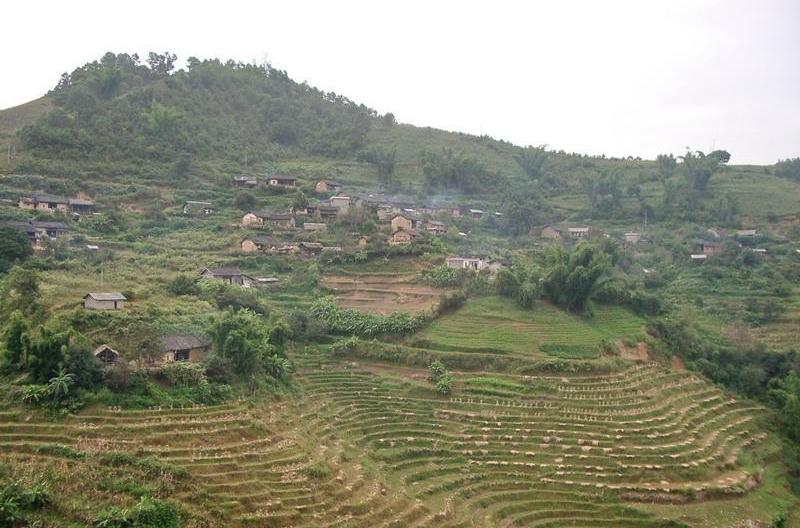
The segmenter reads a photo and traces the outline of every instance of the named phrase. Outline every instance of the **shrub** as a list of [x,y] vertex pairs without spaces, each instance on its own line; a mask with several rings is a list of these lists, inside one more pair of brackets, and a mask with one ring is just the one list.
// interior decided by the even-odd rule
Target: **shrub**
[[225,383],[229,383],[233,377],[233,366],[230,360],[215,354],[210,354],[205,361],[205,374],[210,381]]
[[466,301],[466,296],[463,292],[459,291],[449,294],[444,292],[440,297],[437,306],[437,314],[440,315],[453,311],[461,307]]
[[451,394],[452,390],[453,378],[449,373],[445,373],[436,383],[436,390],[440,395],[447,396]]
[[301,341],[306,342],[311,341],[315,341],[323,339],[327,332],[327,326],[325,322],[310,316],[306,313],[297,311],[292,313],[289,317],[288,321],[292,336],[295,341]]
[[664,313],[664,304],[661,298],[656,295],[643,292],[639,290],[636,290],[630,294],[629,304],[632,310],[638,314],[655,316]]
[[201,290],[195,279],[185,274],[182,274],[175,277],[169,284],[167,288],[168,292],[174,295],[199,295]]
[[422,275],[424,281],[432,286],[440,288],[453,288],[461,286],[465,281],[466,277],[465,270],[456,269],[445,266],[439,266],[434,268],[424,271]]
[[134,509],[133,518],[133,528],[180,528],[180,515],[178,506],[174,502],[168,501],[164,501],[143,497]]
[[303,469],[303,472],[308,476],[312,478],[321,480],[327,478],[331,473],[331,468],[325,461],[322,461],[311,464]]
[[360,341],[357,336],[352,336],[347,338],[339,340],[331,345],[330,350],[331,355],[336,356],[340,356],[347,355],[357,349],[359,345]]
[[0,490],[0,525],[5,526],[15,526],[25,521],[27,511],[43,509],[50,501],[50,496],[46,484],[41,481],[29,486],[19,480],[6,483]]
[[446,368],[444,366],[439,360],[436,360],[431,363],[429,367],[429,371],[428,380],[433,383],[437,383],[443,376],[447,374]]
[[235,203],[236,207],[244,211],[251,209],[255,207],[256,203],[255,197],[251,193],[244,191],[238,193],[235,199]]
[[177,362],[171,362],[164,365],[159,369],[159,374],[169,381],[173,386],[195,386],[208,383],[204,369],[201,365],[194,363],[181,361]]

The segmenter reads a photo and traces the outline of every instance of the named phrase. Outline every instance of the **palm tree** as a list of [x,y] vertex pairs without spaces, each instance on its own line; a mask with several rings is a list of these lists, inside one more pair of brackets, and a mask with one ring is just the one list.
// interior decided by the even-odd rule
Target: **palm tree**
[[53,399],[57,401],[65,398],[68,394],[75,381],[75,377],[72,373],[67,373],[65,369],[61,367],[55,377],[51,378],[47,386],[47,392]]

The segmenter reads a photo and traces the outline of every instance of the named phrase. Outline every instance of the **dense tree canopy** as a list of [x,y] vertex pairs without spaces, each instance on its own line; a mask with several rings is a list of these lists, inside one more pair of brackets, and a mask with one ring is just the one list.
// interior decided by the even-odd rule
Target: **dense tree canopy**
[[350,155],[363,145],[376,112],[333,93],[326,93],[293,81],[284,72],[271,67],[214,60],[190,60],[188,70],[173,72],[176,56],[167,52],[162,54],[151,53],[144,65],[137,55],[107,53],[103,58],[65,74],[51,94],[55,108],[39,121],[21,131],[24,145],[38,154],[77,158],[89,155],[115,160],[125,159],[171,162],[186,154],[203,158],[241,159],[243,152],[257,153],[256,158],[266,159],[287,150],[329,156]]
[[12,227],[0,226],[0,273],[7,271],[13,264],[21,262],[33,254],[31,244],[26,235],[21,231]]
[[588,243],[581,243],[573,251],[569,252],[558,246],[551,247],[547,259],[547,269],[542,283],[544,292],[551,301],[570,310],[579,311],[583,309],[599,279],[610,271],[611,264],[609,256],[596,246]]

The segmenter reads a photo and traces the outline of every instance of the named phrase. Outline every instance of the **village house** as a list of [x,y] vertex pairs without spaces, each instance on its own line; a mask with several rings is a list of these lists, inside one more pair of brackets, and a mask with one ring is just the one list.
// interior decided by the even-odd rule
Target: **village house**
[[234,187],[243,188],[253,188],[257,187],[258,183],[258,179],[256,177],[244,176],[234,176],[232,181]]
[[362,249],[366,247],[367,246],[369,242],[369,238],[367,236],[361,235],[363,236],[359,236],[357,242],[357,246]]
[[315,232],[323,232],[327,231],[328,226],[324,223],[312,222],[304,222],[303,227],[304,231]]
[[768,252],[767,249],[763,248],[755,248],[750,251],[764,258],[768,256]]
[[62,222],[40,221],[29,221],[25,222],[12,222],[8,225],[24,232],[31,243],[33,249],[40,250],[44,248],[43,243],[48,240],[54,240],[63,235],[69,230],[68,226]]
[[627,232],[623,234],[623,239],[626,243],[635,244],[639,242],[641,238],[641,233],[635,232]]
[[92,292],[84,295],[84,307],[88,309],[99,310],[120,310],[124,308],[124,302],[127,300],[125,296],[118,292],[114,292],[100,293]]
[[562,232],[560,228],[551,224],[547,224],[541,228],[540,233],[540,237],[549,239],[554,240],[560,240],[562,237]]
[[309,216],[313,216],[314,218],[326,220],[327,219],[334,219],[338,217],[340,210],[338,207],[331,206],[329,201],[324,201],[308,206],[307,211]]
[[572,239],[583,239],[588,237],[590,229],[589,227],[571,227],[567,229],[569,234]]
[[211,341],[207,336],[200,334],[175,334],[165,336],[161,338],[162,344],[163,362],[176,362],[180,361],[197,362],[204,360],[211,346]]
[[249,287],[249,283],[238,266],[226,266],[228,267],[205,268],[200,272],[200,276],[205,279],[214,280],[218,280],[233,285],[245,287]]
[[485,213],[483,210],[470,208],[471,209],[468,209],[467,213],[469,217],[474,219],[478,219],[482,218]]
[[299,253],[299,243],[293,242],[288,242],[280,246],[277,250],[277,254],[282,255],[293,255]]
[[51,212],[55,211],[64,212],[69,212],[69,199],[62,197],[46,194],[34,194],[29,197],[21,197],[18,203],[18,207],[22,209],[33,209]]
[[295,219],[293,214],[289,213],[272,213],[264,209],[247,212],[242,218],[241,227],[259,227],[266,224],[284,228],[290,228],[295,226]]
[[257,227],[263,225],[263,216],[260,216],[258,212],[249,211],[243,215],[240,225],[243,227]]
[[691,262],[695,264],[702,264],[707,260],[708,256],[704,254],[691,254],[690,257]]
[[388,244],[391,246],[404,245],[411,243],[414,239],[418,238],[419,235],[416,230],[412,229],[408,229],[401,227],[392,233],[388,240]]
[[70,198],[68,201],[68,205],[70,212],[74,214],[74,215],[87,214],[91,213],[94,207],[94,202],[90,200],[79,198]]
[[254,235],[247,237],[241,241],[241,247],[242,251],[247,253],[258,252],[264,252],[273,253],[277,251],[278,245],[276,241],[273,237],[262,235]]
[[265,216],[264,218],[264,222],[272,225],[277,227],[286,228],[291,228],[295,227],[296,223],[294,216],[290,213],[273,213]]
[[315,187],[315,191],[318,193],[337,192],[341,189],[342,185],[336,181],[330,180],[321,180],[316,183]]
[[93,352],[94,357],[101,361],[104,365],[109,366],[115,365],[119,358],[119,353],[108,345],[106,344],[102,344],[95,348]]
[[297,181],[295,177],[280,175],[276,175],[268,177],[268,185],[272,186],[281,187],[296,187]]
[[390,220],[395,213],[397,212],[394,207],[389,204],[381,204],[376,207],[376,211],[378,220],[382,222],[385,221]]
[[213,207],[212,203],[204,201],[186,201],[183,206],[183,215],[189,215],[197,213],[195,212],[200,212],[205,215],[209,215],[213,213]]
[[258,277],[253,279],[257,287],[268,287],[277,285],[280,281],[280,279],[276,277]]
[[311,242],[300,242],[298,245],[298,250],[302,256],[306,257],[310,257],[318,255],[322,253],[323,249],[323,244],[319,243]]
[[424,229],[425,231],[435,235],[439,235],[443,234],[447,232],[447,226],[442,222],[434,220],[429,220],[424,223]]
[[724,246],[721,242],[717,242],[702,240],[696,240],[693,246],[694,250],[697,254],[701,254],[705,255],[709,257],[719,255],[724,252]]
[[479,257],[468,257],[455,256],[446,258],[446,267],[454,269],[465,269],[479,271],[488,267],[488,263],[486,259]]
[[406,212],[402,214],[395,214],[391,220],[392,231],[395,232],[402,229],[408,231],[416,229],[420,221],[417,215]]
[[346,211],[349,209],[351,202],[351,197],[342,195],[338,195],[336,196],[332,196],[328,201],[331,207],[334,207],[341,211]]
[[757,230],[755,229],[745,229],[741,230],[737,230],[735,235],[739,238],[753,238],[757,236]]
[[461,212],[459,207],[446,205],[422,205],[417,208],[417,211],[423,214],[427,214],[432,216],[443,215],[448,215],[456,217],[460,216]]

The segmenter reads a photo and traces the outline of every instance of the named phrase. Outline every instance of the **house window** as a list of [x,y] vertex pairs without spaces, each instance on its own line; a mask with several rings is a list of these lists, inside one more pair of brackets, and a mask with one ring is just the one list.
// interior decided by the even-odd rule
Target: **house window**
[[175,351],[174,356],[174,360],[177,361],[189,361],[189,358],[190,352],[187,348],[187,350],[179,350]]

